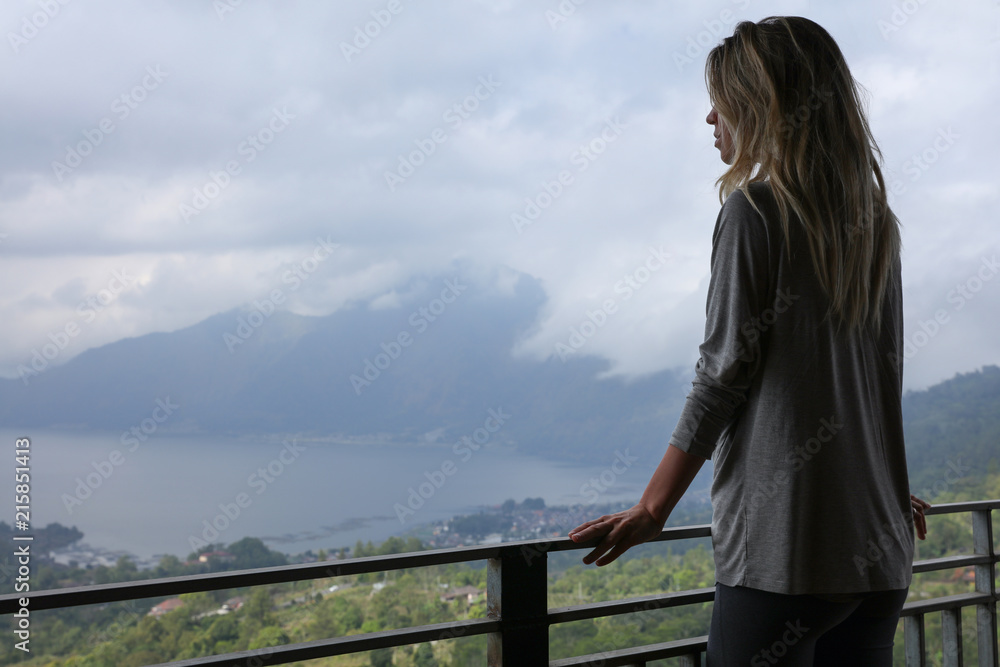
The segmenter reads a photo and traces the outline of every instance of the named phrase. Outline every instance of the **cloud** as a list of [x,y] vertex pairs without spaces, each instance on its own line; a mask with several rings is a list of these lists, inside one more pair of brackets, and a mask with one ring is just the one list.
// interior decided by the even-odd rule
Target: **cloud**
[[[4,5],[0,20],[9,33],[2,116],[9,141],[0,161],[0,276],[5,286],[0,314],[17,325],[0,331],[0,370],[8,374],[77,314],[77,305],[105,288],[111,271],[127,267],[139,277],[68,346],[60,362],[89,347],[148,332],[175,330],[268,293],[319,236],[341,245],[288,302],[294,312],[324,314],[358,301],[385,308],[414,276],[436,274],[456,261],[535,276],[546,286],[550,300],[534,331],[511,352],[545,359],[642,261],[650,246],[665,246],[672,258],[579,352],[610,358],[614,372],[630,376],[693,363],[703,322],[712,228],[720,205],[712,184],[722,169],[704,118],[709,109],[701,69],[707,48],[731,32],[735,19],[759,20],[766,12],[752,0],[677,6],[653,2],[585,3],[554,21],[559,4],[511,0],[422,4],[404,0],[387,19],[388,3],[241,4],[221,13],[207,3],[69,3],[33,31],[24,26],[40,8],[31,2]],[[769,5],[767,13],[809,14],[839,39],[856,76],[871,92],[872,125],[886,157],[887,173],[907,186],[894,205],[904,225],[907,328],[924,318],[978,244],[996,247],[995,125],[989,124],[1000,90],[969,63],[1000,63],[1000,9],[973,2],[926,4],[884,36],[878,21],[892,20],[892,7],[854,1],[832,9],[791,2]],[[996,361],[997,294],[985,290],[962,329],[961,348],[922,353],[907,383],[927,384]],[[925,168],[912,165],[948,127],[960,137]],[[510,217],[544,201],[551,200],[520,233]],[[616,121],[622,128],[612,141],[601,133]],[[385,174],[409,173],[391,190]],[[552,195],[564,171],[573,178]],[[77,162],[68,172],[52,164]],[[182,203],[198,211],[185,219]]]

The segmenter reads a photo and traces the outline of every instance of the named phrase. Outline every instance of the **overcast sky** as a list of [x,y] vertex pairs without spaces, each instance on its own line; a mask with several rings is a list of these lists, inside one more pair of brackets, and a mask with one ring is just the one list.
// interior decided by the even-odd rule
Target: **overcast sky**
[[[892,204],[902,222],[906,334],[917,350],[905,363],[905,386],[917,389],[1000,360],[1000,277],[989,261],[1000,255],[996,156],[1000,94],[1000,2],[996,0],[933,2],[693,2],[473,0],[331,2],[193,1],[126,3],[11,0],[0,9],[5,38],[1,106],[6,145],[0,155],[0,373],[11,377],[47,344],[63,346],[52,363],[62,363],[87,349],[127,337],[182,328],[267,295],[291,266],[315,269],[297,290],[286,290],[292,312],[322,316],[355,301],[393,308],[404,284],[415,276],[444,275],[459,266],[485,275],[521,272],[538,278],[550,297],[533,333],[511,352],[543,360],[603,301],[615,298],[618,309],[580,352],[608,357],[616,374],[633,375],[694,364],[703,329],[712,232],[720,205],[713,183],[723,170],[706,115],[710,108],[703,80],[704,55],[740,21],[780,14],[805,15],[826,27],[840,44],[856,77],[871,92],[870,117],[890,182],[900,182]],[[647,282],[627,302],[614,286],[628,273]],[[339,246],[311,265],[318,238]]]

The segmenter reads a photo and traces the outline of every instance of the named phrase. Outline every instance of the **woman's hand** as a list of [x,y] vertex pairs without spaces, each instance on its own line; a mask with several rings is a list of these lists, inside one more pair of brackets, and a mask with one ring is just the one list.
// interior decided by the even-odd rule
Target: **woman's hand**
[[589,564],[596,561],[596,566],[602,566],[612,562],[628,549],[658,536],[662,531],[664,522],[660,522],[640,503],[629,509],[589,521],[573,529],[568,535],[576,542],[584,542],[601,537],[605,537],[592,552],[583,558],[583,564]]
[[924,514],[924,510],[930,508],[931,504],[911,494],[910,496],[914,522],[918,538],[924,541],[927,531],[926,518]]

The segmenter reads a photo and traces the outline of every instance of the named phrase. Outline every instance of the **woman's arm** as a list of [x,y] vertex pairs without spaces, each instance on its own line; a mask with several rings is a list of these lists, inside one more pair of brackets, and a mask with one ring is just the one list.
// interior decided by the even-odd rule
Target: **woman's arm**
[[697,455],[689,454],[672,445],[667,449],[638,504],[630,509],[587,522],[570,531],[569,537],[578,543],[597,538],[605,537],[583,560],[586,565],[595,562],[597,566],[603,566],[613,561],[628,549],[658,536],[671,512],[707,459]]
[[658,536],[669,515],[705,461],[711,457],[723,433],[733,422],[745,402],[754,377],[763,365],[762,337],[754,325],[764,310],[774,304],[771,281],[771,248],[766,221],[744,192],[737,190],[728,197],[717,218],[714,232],[706,312],[705,335],[691,388],[662,459],[639,503],[631,509],[584,523],[568,534],[576,542],[604,538],[583,562],[596,562],[600,566],[611,562],[627,549]]
[[687,453],[675,446],[669,446],[652,477],[639,503],[646,507],[662,528],[670,514],[685,492],[707,459],[697,455]]

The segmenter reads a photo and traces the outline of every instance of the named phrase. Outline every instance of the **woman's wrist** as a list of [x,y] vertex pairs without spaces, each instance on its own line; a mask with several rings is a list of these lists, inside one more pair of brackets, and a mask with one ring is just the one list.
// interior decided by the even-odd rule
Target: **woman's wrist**
[[707,459],[689,454],[672,445],[668,445],[667,449],[639,502],[662,528],[673,509]]
[[667,508],[662,502],[658,502],[653,498],[646,498],[645,496],[639,501],[639,506],[643,508],[652,518],[661,529],[665,524],[670,512],[670,508]]

